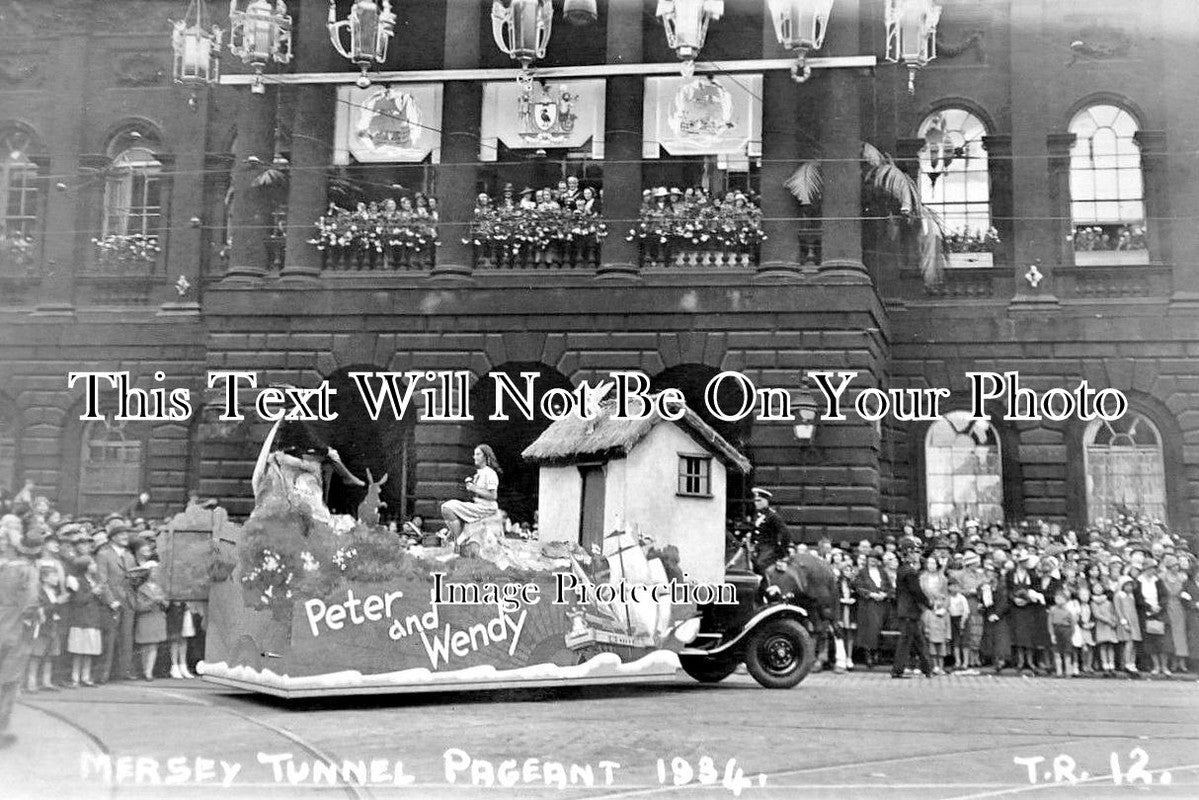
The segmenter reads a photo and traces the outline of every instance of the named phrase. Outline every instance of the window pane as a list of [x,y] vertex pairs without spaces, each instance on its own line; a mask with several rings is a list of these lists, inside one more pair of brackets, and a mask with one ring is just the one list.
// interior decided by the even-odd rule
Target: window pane
[[953,412],[930,426],[926,439],[926,492],[927,508],[930,521],[958,522],[968,517],[977,517],[984,522],[1001,521],[1003,517],[1001,463],[998,441],[992,426],[971,420],[966,412]]

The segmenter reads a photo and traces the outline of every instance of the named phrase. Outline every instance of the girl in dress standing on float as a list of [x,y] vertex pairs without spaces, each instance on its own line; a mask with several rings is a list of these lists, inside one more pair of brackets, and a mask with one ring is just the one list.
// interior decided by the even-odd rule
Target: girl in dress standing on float
[[466,489],[472,496],[473,500],[450,500],[443,503],[441,508],[444,520],[449,531],[449,540],[462,548],[464,556],[466,548],[477,550],[484,542],[458,541],[466,524],[480,521],[495,515],[498,510],[497,498],[500,468],[493,449],[488,444],[480,444],[473,451],[474,474],[466,479]]

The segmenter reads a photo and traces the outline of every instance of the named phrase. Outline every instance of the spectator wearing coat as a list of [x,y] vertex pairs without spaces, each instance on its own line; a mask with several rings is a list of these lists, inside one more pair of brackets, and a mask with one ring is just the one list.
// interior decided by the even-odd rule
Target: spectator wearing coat
[[33,642],[34,629],[40,609],[39,573],[35,561],[41,553],[43,540],[40,531],[32,530],[24,533],[9,545],[11,552],[0,555],[0,749],[10,746],[17,740],[8,730],[16,697],[22,681],[25,677]]
[[1134,594],[1134,579],[1125,575],[1120,578],[1113,600],[1118,622],[1117,637],[1121,645],[1121,658],[1123,667],[1128,673],[1136,674],[1138,670],[1136,664],[1136,645],[1142,638],[1137,608],[1138,602]]
[[1157,574],[1157,562],[1151,558],[1145,558],[1140,576],[1134,581],[1134,595],[1142,636],[1143,649],[1151,664],[1151,675],[1171,675],[1170,670],[1165,667],[1166,614],[1165,609],[1167,598],[1165,586]]
[[858,611],[856,644],[866,652],[866,666],[874,666],[878,650],[880,633],[886,623],[894,602],[895,590],[890,577],[882,565],[882,560],[879,554],[871,552],[867,557],[867,566],[859,571],[854,580],[853,589],[857,598]]
[[160,582],[160,575],[156,562],[148,561],[142,565],[150,567],[149,575],[136,591],[134,603],[136,614],[134,633],[134,640],[140,655],[141,676],[147,681],[153,680],[153,674],[159,645],[167,639],[167,621],[166,612],[168,604],[165,592]]
[[107,540],[95,553],[100,582],[106,586],[112,597],[119,605],[115,608],[100,660],[97,683],[103,684],[111,679],[137,679],[133,669],[133,632],[135,616],[132,578],[137,566],[133,553],[129,549],[130,526],[118,520],[110,526]]

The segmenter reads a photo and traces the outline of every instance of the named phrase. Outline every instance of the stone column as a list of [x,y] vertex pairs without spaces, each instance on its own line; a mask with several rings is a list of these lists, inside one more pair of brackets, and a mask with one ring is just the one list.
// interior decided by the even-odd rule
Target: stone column
[[[761,201],[765,241],[761,244],[757,278],[768,281],[793,280],[800,274],[802,261],[799,237],[800,225],[798,218],[799,204],[784,184],[800,163],[797,141],[800,87],[786,71],[773,70],[765,72],[763,79],[762,116],[762,166],[760,172]],[[763,13],[763,58],[786,58],[789,54],[778,42],[769,13]],[[827,74],[813,77],[825,78]]]
[[[164,208],[163,231],[159,240],[166,239],[164,248],[167,284],[158,312],[158,316],[196,316],[200,315],[199,293],[202,276],[201,269],[204,244],[203,224],[207,160],[204,151],[205,132],[203,126],[198,125],[189,137],[191,147],[180,147],[178,155],[173,158],[173,175],[164,187],[165,200],[170,203]],[[182,98],[178,99],[179,114],[195,114],[197,122],[206,118],[206,98],[200,94],[194,110],[182,111],[187,102]]]
[[[1199,212],[1199,160],[1194,156],[1199,149],[1199,103],[1174,99],[1162,104],[1170,139],[1170,154],[1164,157],[1166,175],[1157,175],[1157,182],[1166,184],[1155,189],[1146,176],[1146,191],[1168,195],[1171,214],[1180,217],[1176,224],[1169,225],[1162,238],[1169,238],[1169,251],[1174,257],[1172,306],[1192,313],[1199,308],[1199,227],[1192,218]],[[1155,43],[1163,50],[1163,68],[1160,76],[1163,81],[1178,80],[1174,76],[1194,74],[1197,42],[1199,38],[1199,17],[1191,0],[1162,0],[1159,20],[1168,21]],[[1164,96],[1178,98],[1182,94],[1166,92]]]
[[266,273],[267,259],[266,241],[271,229],[270,209],[252,183],[263,169],[271,164],[274,155],[277,88],[268,82],[263,94],[252,93],[248,87],[241,90],[238,109],[237,132],[234,143],[232,231],[229,264],[223,281],[231,283],[260,283]]
[[991,135],[983,137],[983,145],[988,157],[989,194],[992,224],[999,236],[1000,244],[995,254],[996,267],[1002,264],[1010,265],[1014,263],[1014,228],[1013,224],[1014,206],[1012,191],[1012,145],[1010,135]]
[[859,104],[860,78],[853,69],[832,69],[823,77],[829,85],[824,105],[826,111],[821,127],[822,173],[824,186],[822,204],[822,258],[818,273],[820,281],[838,283],[869,283],[870,279],[863,261],[861,207],[861,118]]
[[[1014,182],[1024,184],[1020,196],[1039,195],[1048,199],[1042,207],[1044,214],[1034,208],[1038,205],[1034,200],[1027,211],[1022,207],[1020,218],[1014,220],[1013,231],[1015,250],[1013,277],[1015,284],[1013,304],[1027,306],[1055,305],[1059,302],[1055,292],[1054,272],[1057,265],[1073,267],[1073,254],[1069,178],[1071,149],[1075,139],[1074,133],[1054,133],[1047,136],[1046,143],[1048,177],[1042,169],[1035,182],[1032,164],[1013,162]],[[1034,162],[1038,159],[1020,159]]]
[[[290,127],[292,131],[287,203],[285,257],[280,277],[283,282],[309,282],[319,279],[323,264],[321,251],[308,242],[314,235],[316,220],[325,212],[328,202],[328,171],[332,163],[332,153],[337,105],[337,86],[324,84],[301,84],[296,87]],[[305,13],[300,14],[294,46],[298,61],[297,72],[330,72],[343,70],[347,64],[330,46],[325,13],[310,13],[319,10],[310,4]]]
[[85,120],[79,109],[86,107],[87,81],[80,79],[88,74],[87,65],[89,54],[88,37],[68,36],[51,46],[56,52],[50,62],[55,66],[50,72],[57,99],[55,124],[43,131],[46,150],[51,154],[49,174],[55,176],[46,205],[44,255],[44,269],[35,316],[73,317],[74,313],[75,274],[87,248],[91,246],[90,237],[80,233],[79,215],[86,190],[78,177],[80,164],[78,155],[83,149]]
[[[477,190],[482,107],[482,85],[474,82],[450,81],[443,86],[442,161],[437,173],[437,192],[440,210],[439,245],[432,278],[457,282],[470,279],[474,264],[474,248],[462,240],[468,240]],[[448,70],[474,68],[479,64],[481,13],[477,2],[470,0],[446,0],[446,18],[444,52],[444,68]]]
[[[643,76],[614,76],[607,78],[605,106],[605,148],[603,212],[609,226],[609,234],[602,246],[602,261],[597,272],[597,278],[632,280],[640,274],[640,244],[627,241],[627,231],[635,225],[639,214],[643,181],[641,164],[642,152],[644,80]],[[637,64],[643,59],[642,0],[610,0],[607,12],[607,61],[611,64]]]
[[1169,192],[1170,175],[1167,153],[1167,137],[1165,132],[1141,130],[1136,133],[1135,138],[1141,150],[1141,162],[1143,177],[1143,189],[1146,218],[1145,222],[1151,263],[1173,263],[1174,252],[1172,248],[1172,219]]

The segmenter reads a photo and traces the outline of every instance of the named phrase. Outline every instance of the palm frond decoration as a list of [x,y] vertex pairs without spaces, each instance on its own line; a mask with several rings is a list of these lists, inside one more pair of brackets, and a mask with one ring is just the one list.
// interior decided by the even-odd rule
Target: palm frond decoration
[[801,205],[812,205],[819,200],[823,190],[823,180],[819,161],[806,161],[801,163],[789,179],[785,182],[785,186],[796,198]]
[[[876,196],[888,207],[897,208],[901,217],[913,225],[918,225],[917,236],[920,248],[920,269],[926,285],[934,285],[941,280],[946,263],[944,222],[936,212],[925,206],[921,200],[917,182],[899,167],[890,156],[869,143],[862,142],[861,156],[864,166],[863,183],[866,190]],[[784,185],[801,205],[811,205],[818,202],[823,192],[823,180],[820,160],[801,162]]]
[[261,173],[253,179],[252,184],[253,188],[281,188],[286,187],[289,179],[287,171],[273,166],[263,169]]

